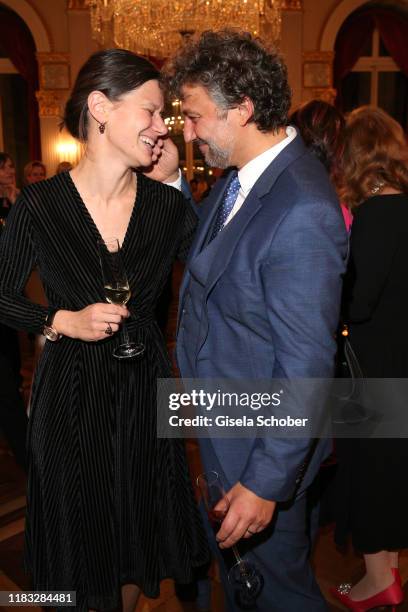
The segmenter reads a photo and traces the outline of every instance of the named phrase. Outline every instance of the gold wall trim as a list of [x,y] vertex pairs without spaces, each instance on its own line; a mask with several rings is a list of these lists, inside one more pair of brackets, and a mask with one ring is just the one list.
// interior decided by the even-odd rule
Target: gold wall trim
[[42,89],[36,92],[36,96],[39,104],[39,113],[40,117],[56,117],[61,118],[63,117],[65,102],[69,93],[69,90],[44,90]]
[[302,0],[282,0],[282,4],[281,7],[283,11],[302,11],[303,9],[303,5]]
[[329,62],[333,62],[334,56],[334,51],[326,51],[314,50],[312,51],[303,51],[302,55],[303,61],[314,62],[312,61],[320,62],[325,61]]
[[70,80],[70,56],[66,53],[37,53],[37,59],[39,67],[40,90],[69,89],[71,85]]
[[[328,51],[313,50],[311,51],[305,51],[302,53],[303,67],[302,74],[303,88],[319,92],[326,90],[331,90],[333,86],[333,66],[334,52]],[[322,98],[321,93],[318,98]],[[333,94],[327,94],[329,97]]]
[[68,0],[67,3],[67,10],[87,10],[89,9],[88,0]]

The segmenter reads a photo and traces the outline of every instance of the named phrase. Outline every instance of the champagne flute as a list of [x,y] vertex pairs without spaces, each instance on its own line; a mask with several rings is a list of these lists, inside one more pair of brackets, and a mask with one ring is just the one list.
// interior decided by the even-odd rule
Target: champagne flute
[[[127,304],[131,296],[131,292],[124,265],[121,249],[117,238],[111,238],[104,241],[102,240],[98,241],[98,247],[106,299],[109,303],[123,306]],[[124,342],[117,347],[113,352],[114,357],[118,359],[127,359],[141,356],[145,350],[144,344],[130,341],[125,318],[122,324],[122,330]]]
[[[264,586],[264,580],[262,575],[253,563],[247,561],[242,558],[236,545],[233,545],[231,549],[235,562],[228,572],[228,578],[230,583],[236,588],[235,593],[236,603],[241,609],[250,610],[256,609],[256,600],[259,596]],[[196,481],[206,508],[208,517],[214,532],[217,532],[229,509],[230,503],[218,473],[214,471],[209,471],[198,476]]]

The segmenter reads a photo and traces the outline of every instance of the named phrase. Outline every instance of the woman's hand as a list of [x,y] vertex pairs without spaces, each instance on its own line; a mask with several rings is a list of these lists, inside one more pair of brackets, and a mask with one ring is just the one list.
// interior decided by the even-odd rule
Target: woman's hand
[[176,181],[179,175],[179,160],[178,151],[176,146],[168,136],[163,139],[159,139],[154,148],[152,158],[153,163],[151,167],[145,170],[144,173],[148,177],[161,182],[172,182]]
[[85,341],[96,341],[104,339],[117,332],[123,319],[129,317],[129,312],[126,307],[105,303],[96,303],[86,307],[79,311],[75,311],[59,310],[55,315],[53,325],[58,333],[75,339],[79,339]]

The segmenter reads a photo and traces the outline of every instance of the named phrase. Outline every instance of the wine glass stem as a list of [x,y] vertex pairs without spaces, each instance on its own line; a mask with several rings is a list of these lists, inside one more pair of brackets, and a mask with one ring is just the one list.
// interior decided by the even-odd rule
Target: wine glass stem
[[125,344],[129,344],[130,341],[127,326],[126,319],[123,319],[122,329],[123,339],[124,337]]
[[233,553],[237,564],[242,563],[242,561],[243,561],[241,556],[236,545],[233,545],[232,547],[232,551]]

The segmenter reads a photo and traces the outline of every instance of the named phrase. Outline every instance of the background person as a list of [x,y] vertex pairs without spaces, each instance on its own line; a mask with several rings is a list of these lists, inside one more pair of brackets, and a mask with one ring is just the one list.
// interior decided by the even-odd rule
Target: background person
[[16,186],[16,181],[15,166],[11,157],[6,152],[0,152],[0,221],[5,220],[12,206],[15,202],[19,192],[18,188]]
[[69,171],[73,169],[73,165],[71,162],[67,161],[61,161],[58,165],[56,169],[56,174],[57,174],[64,172]]
[[[308,102],[302,105],[290,115],[289,123],[295,126],[299,131],[307,147],[313,152],[326,168],[335,187],[339,185],[339,169],[343,146],[343,135],[345,124],[345,120],[341,112],[332,105],[322,100],[315,99]],[[341,204],[342,211],[347,230],[349,231],[352,223],[352,214],[347,206]]]
[[29,185],[44,180],[46,177],[46,167],[41,161],[36,160],[28,162],[24,168],[24,184]]
[[[349,339],[366,378],[408,378],[408,277],[406,271],[408,263],[408,146],[401,126],[381,109],[362,107],[350,113],[347,120],[342,168],[343,178],[342,200],[353,207],[354,219],[351,234],[351,251],[345,287],[345,319],[349,324]],[[333,594],[351,609],[359,610],[400,603],[402,599],[398,569],[398,550],[408,547],[408,491],[401,483],[401,469],[408,464],[408,441],[404,439],[339,439],[336,446],[339,459],[336,541],[343,545],[350,533],[356,549],[364,554],[366,575],[345,594],[333,589]],[[393,394],[389,393],[386,401],[391,403]]]
[[[195,215],[178,190],[133,171],[138,167],[150,166],[161,154],[161,164],[166,156],[166,127],[162,119],[163,97],[155,67],[146,60],[126,50],[112,49],[93,54],[80,71],[65,110],[65,125],[71,135],[86,142],[86,153],[75,169],[27,187],[13,209],[0,243],[0,318],[9,325],[37,333],[46,332],[48,339],[37,366],[32,395],[28,445],[29,457],[28,512],[26,527],[26,563],[33,576],[33,590],[76,590],[77,610],[111,610],[121,606],[125,612],[134,610],[141,589],[149,597],[158,597],[161,579],[172,577],[179,582],[191,581],[194,567],[208,560],[206,543],[191,487],[182,441],[156,438],[156,378],[172,376],[164,341],[153,314],[155,305],[174,258],[186,254],[195,226]],[[97,246],[98,240],[116,237],[121,245],[132,296],[126,308],[106,302]],[[145,344],[145,355],[137,361],[118,361],[111,353],[122,341],[118,330],[126,317],[131,340]],[[21,294],[32,265],[38,265],[50,308],[30,302]],[[160,176],[160,163],[154,173]]]

